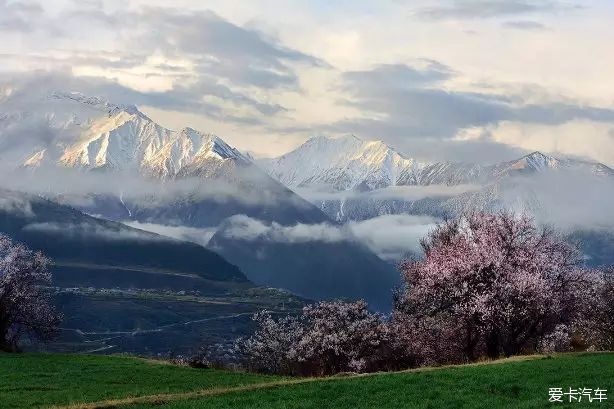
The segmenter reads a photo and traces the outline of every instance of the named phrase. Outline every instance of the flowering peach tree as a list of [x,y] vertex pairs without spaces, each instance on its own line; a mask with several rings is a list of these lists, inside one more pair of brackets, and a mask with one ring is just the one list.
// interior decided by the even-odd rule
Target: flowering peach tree
[[550,229],[537,227],[529,217],[503,213],[496,214],[476,213],[442,223],[423,240],[424,259],[406,261],[401,268],[405,285],[396,298],[395,321],[407,324],[408,337],[413,334],[423,342],[415,341],[428,354],[448,355],[451,361],[460,359],[473,360],[484,354],[493,357],[518,354],[525,348],[535,348],[542,335],[552,332],[560,324],[570,325],[583,300],[578,294],[589,284],[586,273],[578,268],[579,252]]
[[247,364],[251,369],[267,372],[312,375],[323,375],[341,372],[362,372],[367,371],[378,365],[378,360],[389,343],[389,336],[387,324],[380,315],[369,312],[365,301],[349,302],[334,301],[332,302],[321,302],[304,307],[301,315],[297,317],[289,316],[275,320],[269,313],[258,313],[254,318],[258,324],[258,330],[249,338],[239,341],[238,347],[246,358]]
[[0,234],[0,350],[7,352],[14,352],[20,350],[20,341],[45,341],[50,339],[55,333],[60,321],[60,316],[55,310],[52,304],[50,294],[42,286],[50,284],[51,280],[51,275],[48,268],[49,260],[39,252],[31,251],[23,245],[14,242],[6,236]]

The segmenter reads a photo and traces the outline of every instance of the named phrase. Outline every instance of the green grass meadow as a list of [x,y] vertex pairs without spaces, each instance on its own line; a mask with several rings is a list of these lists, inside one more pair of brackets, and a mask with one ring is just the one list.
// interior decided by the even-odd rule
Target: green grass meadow
[[[193,369],[143,359],[114,356],[26,354],[22,355],[0,355],[0,408],[72,407],[77,408],[111,408],[124,407],[133,409],[154,408],[167,409],[226,408],[230,409],[249,408],[333,408],[337,409],[388,408],[607,408],[614,407],[614,353],[568,354],[551,357],[526,357],[479,364],[357,376],[322,378],[284,378],[226,371]],[[577,402],[550,403],[548,390],[553,387],[607,389],[608,400],[589,403],[587,399]]]

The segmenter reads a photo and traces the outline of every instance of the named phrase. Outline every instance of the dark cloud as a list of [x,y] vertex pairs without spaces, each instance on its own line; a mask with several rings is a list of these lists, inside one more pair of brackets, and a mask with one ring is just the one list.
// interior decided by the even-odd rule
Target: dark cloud
[[[419,150],[431,157],[441,157],[441,153],[449,152],[470,160],[485,161],[506,159],[522,153],[518,149],[494,142],[488,132],[468,142],[453,140],[460,130],[471,128],[487,128],[503,121],[525,122],[549,125],[560,125],[576,119],[609,122],[614,121],[614,109],[576,104],[571,101],[543,103],[530,103],[521,95],[501,95],[493,93],[456,91],[446,89],[445,80],[453,77],[453,71],[443,65],[431,64],[421,68],[399,65],[377,66],[371,70],[344,73],[342,87],[347,96],[341,103],[358,108],[361,112],[361,116],[342,120],[323,127],[322,132],[345,133],[354,133],[365,138],[378,138],[413,156]],[[428,155],[429,149],[434,151]]]
[[267,88],[281,86],[294,85],[298,82],[296,76],[287,63],[297,62],[318,65],[323,64],[320,60],[300,52],[269,41],[256,31],[238,26],[227,21],[210,11],[190,13],[182,13],[158,8],[145,10],[141,18],[149,26],[156,27],[156,30],[148,30],[139,38],[139,42],[153,48],[159,48],[168,53],[180,53],[200,57],[200,69],[228,79],[236,83]]
[[[176,83],[172,89],[164,91],[139,91],[122,85],[115,81],[97,77],[77,77],[66,71],[56,71],[52,72],[38,71],[21,74],[6,74],[0,77],[0,86],[10,86],[13,91],[11,100],[19,100],[18,95],[22,94],[27,102],[21,102],[22,106],[31,103],[37,103],[37,100],[55,92],[79,92],[89,96],[99,96],[116,104],[150,106],[162,109],[195,113],[216,119],[230,122],[255,124],[264,115],[272,115],[286,110],[281,105],[272,103],[262,102],[217,82],[215,78],[199,78],[196,82]],[[239,107],[253,108],[253,114],[247,113],[241,116],[228,112],[215,102],[207,101],[204,97],[215,97]]]
[[[312,56],[282,45],[278,40],[266,36],[251,28],[234,24],[210,11],[188,11],[177,8],[146,7],[108,12],[100,1],[74,2],[55,17],[38,6],[0,0],[0,24],[20,25],[23,19],[23,31],[31,30],[25,23],[32,23],[58,35],[50,39],[49,48],[53,49],[54,40],[61,46],[63,38],[72,38],[75,29],[88,25],[88,35],[112,39],[117,46],[113,51],[76,49],[59,52],[31,54],[3,54],[10,61],[25,62],[33,67],[49,67],[70,72],[73,67],[92,67],[101,68],[118,77],[133,76],[137,69],[141,78],[159,77],[172,82],[171,89],[160,91],[137,91],[113,81],[89,78],[78,83],[73,77],[62,82],[51,78],[56,90],[80,91],[87,95],[99,95],[115,102],[151,106],[162,109],[189,112],[232,123],[253,125],[262,123],[266,117],[287,111],[287,109],[269,97],[275,89],[282,88],[300,92],[297,65],[326,66],[326,63]],[[151,65],[151,56],[163,59],[159,64]],[[179,66],[174,60],[186,61]]]
[[453,73],[450,67],[444,65],[436,61],[428,60],[423,60],[424,67],[414,67],[403,64],[387,64],[378,66],[377,69],[371,70],[347,72],[344,76],[349,83],[363,83],[367,86],[371,85],[378,86],[382,85],[387,87],[402,88],[413,87],[438,83],[451,77]]
[[454,136],[459,129],[496,123],[503,120],[512,120],[555,125],[564,123],[574,119],[588,119],[598,121],[614,121],[614,110],[590,106],[578,105],[567,102],[540,104],[525,103],[521,96],[506,96],[495,94],[446,90],[439,82],[451,74],[442,75],[440,69],[417,70],[409,66],[378,66],[370,71],[350,72],[343,74],[344,90],[351,96],[344,103],[360,108],[364,112],[377,114],[376,117],[386,119],[353,119],[348,121],[361,123],[363,127],[383,126],[387,133],[397,134],[402,133],[406,136],[427,136],[444,138]]
[[[75,1],[55,15],[46,12],[39,4],[0,1],[0,27],[23,31],[44,30],[55,35],[48,37],[50,51],[55,43],[62,48],[66,39],[79,43],[74,37],[75,30],[88,26],[87,35],[113,41],[116,47],[113,51],[76,49],[32,55],[26,54],[3,54],[9,61],[26,62],[31,66],[59,68],[69,70],[74,67],[91,67],[102,68],[117,76],[133,75],[137,68],[141,78],[158,76],[173,81],[172,89],[162,92],[137,92],[110,84],[107,92],[131,98],[132,103],[151,105],[160,108],[187,111],[243,124],[260,122],[259,116],[268,116],[287,111],[281,104],[269,100],[267,92],[280,88],[301,92],[296,65],[327,66],[322,60],[283,45],[277,39],[266,36],[254,29],[231,23],[211,11],[190,11],[178,8],[145,7],[108,12],[99,0]],[[237,114],[228,104],[252,109]],[[151,56],[164,61],[151,67]],[[182,66],[177,65],[173,60],[186,61]]]
[[131,50],[137,49],[149,55],[158,52],[169,58],[188,58],[193,64],[198,74],[212,76],[226,80],[235,85],[256,87],[266,89],[282,87],[291,87],[298,90],[298,78],[292,64],[306,64],[312,66],[326,66],[327,64],[320,59],[285,46],[273,39],[267,38],[257,31],[231,23],[211,11],[185,11],[177,9],[149,7],[134,11],[105,12],[101,7],[86,7],[72,10],[64,15],[65,20],[82,22],[87,21],[115,30],[118,36],[125,42],[124,46]]
[[443,19],[466,19],[489,18],[502,17],[534,13],[563,11],[576,9],[581,6],[564,2],[552,0],[457,0],[436,6],[423,8],[417,12],[418,16],[430,19],[438,20]]

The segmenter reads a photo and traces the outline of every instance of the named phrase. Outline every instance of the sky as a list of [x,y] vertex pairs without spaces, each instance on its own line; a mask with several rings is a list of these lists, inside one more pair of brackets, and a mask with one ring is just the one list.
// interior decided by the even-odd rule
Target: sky
[[614,28],[614,2],[603,0],[414,0],[315,1],[279,0],[224,1],[94,0],[0,0],[0,95],[27,90],[76,91],[102,96],[118,103],[133,103],[162,125],[175,129],[188,126],[218,135],[231,144],[258,157],[276,156],[291,150],[313,135],[339,135],[352,133],[364,139],[383,140],[403,154],[423,160],[449,160],[488,163],[512,159],[534,150],[593,159],[614,166]]

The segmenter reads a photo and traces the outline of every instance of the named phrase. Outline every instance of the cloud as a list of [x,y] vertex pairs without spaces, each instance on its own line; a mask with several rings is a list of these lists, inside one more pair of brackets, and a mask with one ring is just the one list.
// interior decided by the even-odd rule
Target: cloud
[[534,21],[522,20],[517,21],[510,21],[503,23],[503,27],[514,29],[528,31],[543,31],[548,29],[544,24]]
[[320,224],[297,224],[290,226],[284,226],[274,222],[268,223],[243,215],[236,215],[227,219],[221,229],[222,235],[227,238],[251,241],[258,240],[264,240],[273,242],[288,243],[327,242],[337,242],[346,240],[347,238],[338,226],[324,223]]
[[25,32],[33,31],[36,27],[34,23],[43,13],[43,9],[38,3],[26,1],[20,1],[0,0],[0,31]]
[[308,200],[313,202],[339,200],[363,200],[367,201],[388,200],[393,200],[414,201],[426,198],[434,198],[455,196],[464,193],[478,190],[481,186],[467,185],[458,185],[454,186],[442,185],[430,185],[426,186],[392,186],[365,192],[355,191],[332,191],[327,189],[307,188],[298,188],[294,189],[297,193]]
[[297,77],[288,63],[301,63],[318,66],[324,64],[321,60],[293,49],[281,45],[266,38],[256,31],[230,23],[211,11],[185,13],[180,11],[157,8],[151,8],[143,11],[139,18],[142,23],[157,29],[142,32],[135,42],[150,48],[157,48],[168,54],[179,52],[194,57],[199,70],[223,77],[237,84],[256,86],[262,88],[273,88],[281,86],[297,86]]
[[[348,96],[343,103],[359,110],[361,114],[323,126],[324,131],[332,133],[355,133],[367,139],[376,135],[387,143],[410,155],[414,149],[420,149],[420,144],[435,140],[450,142],[460,133],[468,129],[493,125],[506,121],[527,122],[556,126],[576,120],[585,120],[614,123],[614,109],[588,105],[559,97],[548,100],[535,100],[521,93],[511,94],[466,91],[449,89],[447,80],[455,79],[454,71],[444,65],[431,63],[425,67],[416,68],[410,65],[376,66],[371,69],[343,73],[343,89]],[[494,140],[487,132],[479,138],[473,138],[473,147],[483,145],[486,150],[502,142]],[[471,160],[484,161],[486,154]],[[501,146],[499,150],[511,148]],[[477,148],[475,157],[481,150]]]
[[355,238],[381,257],[382,259],[396,262],[408,256],[421,254],[420,240],[428,234],[434,227],[439,220],[431,217],[406,215],[384,215],[360,222],[350,222],[349,228]]
[[[564,95],[573,96],[575,109],[611,106],[608,43],[612,10],[602,2],[592,2],[583,13],[571,14],[583,2],[546,0],[444,0],[411,2],[422,20],[407,25],[408,2],[361,3],[342,7],[305,4],[275,5],[275,13],[262,13],[271,7],[268,2],[187,2],[172,6],[160,1],[92,1],[34,2],[0,1],[0,21],[17,26],[3,31],[0,70],[64,70],[89,82],[104,79],[91,93],[86,85],[73,87],[87,94],[108,95],[114,101],[138,104],[159,121],[173,127],[190,126],[224,135],[235,145],[265,155],[277,155],[296,146],[315,132],[356,133],[367,139],[382,139],[413,157],[415,151],[436,160],[439,153],[467,155],[469,160],[489,161],[493,152],[498,156],[492,160],[511,157],[516,148],[488,139],[448,142],[466,127],[485,126],[505,120],[559,123],[572,116],[587,118],[589,111],[577,112],[533,100],[511,88],[523,86],[520,82],[539,83],[558,97],[549,102],[565,101]],[[519,35],[518,30],[540,30],[540,36]],[[61,89],[71,86],[71,81],[57,81]],[[43,87],[50,77],[45,77],[37,84]],[[478,35],[463,35],[469,29]],[[594,64],[594,55],[604,57]],[[331,68],[324,57],[337,65]],[[557,29],[543,30],[543,24]],[[535,109],[536,118],[526,111]]]
[[385,260],[396,262],[406,256],[420,253],[420,240],[433,227],[437,220],[431,217],[406,215],[389,215],[379,216],[365,221],[353,222],[343,225],[335,225],[326,223],[314,224],[298,224],[290,226],[283,226],[276,223],[268,223],[242,215],[237,215],[226,220],[219,229],[217,233],[229,239],[250,241],[263,240],[279,243],[295,243],[320,242],[331,243],[345,241],[359,243],[365,246]]
[[528,177],[518,177],[509,183],[500,187],[500,195],[501,205],[517,212],[526,212],[535,216],[538,222],[551,225],[564,231],[599,229],[611,230],[614,226],[614,219],[612,218],[611,203],[614,203],[614,177],[597,177],[589,172],[560,171],[554,172],[546,172]]
[[195,228],[184,226],[172,226],[148,223],[132,222],[124,222],[124,224],[137,229],[147,231],[179,240],[192,242],[200,245],[206,247],[212,237],[218,228]]
[[387,88],[413,88],[419,86],[436,84],[448,79],[453,76],[453,70],[449,67],[433,60],[419,60],[417,66],[412,66],[404,64],[385,64],[377,66],[375,69],[359,71],[352,71],[344,73],[344,78],[347,82],[346,91],[353,85],[359,83],[364,83],[364,87],[378,86],[383,86]]
[[215,78],[225,80],[234,85],[269,89],[281,87],[297,88],[298,81],[293,64],[303,64],[309,66],[327,66],[325,62],[315,57],[283,45],[276,39],[268,37],[253,29],[235,24],[221,17],[211,10],[191,10],[187,8],[165,8],[152,6],[135,9],[123,9],[107,13],[102,7],[94,7],[66,10],[56,23],[89,21],[106,29],[110,29],[125,42],[122,47],[127,51],[136,50],[147,55],[160,54],[168,59],[188,60],[190,65],[199,78]]
[[[54,6],[47,9],[56,9],[54,14],[38,5],[0,0],[0,32],[3,25],[22,26],[24,33],[15,39],[25,47],[18,49],[8,45],[0,48],[1,57],[5,63],[0,70],[39,70],[65,71],[55,83],[63,90],[71,85],[76,90],[92,95],[113,95],[112,101],[128,100],[130,104],[145,105],[169,111],[188,112],[222,122],[244,125],[257,125],[272,116],[289,111],[273,95],[273,91],[301,93],[297,71],[302,67],[328,67],[327,62],[284,45],[276,38],[264,34],[252,28],[232,23],[210,10],[195,10],[188,8],[128,7],[114,10],[99,2],[75,3],[64,7]],[[95,82],[95,86],[80,84],[76,86],[77,79],[65,80],[71,72],[84,78],[82,82]],[[29,31],[43,29],[56,34],[40,39],[38,34]],[[89,29],[78,38],[72,34],[86,25]],[[33,75],[50,78],[41,71]],[[37,47],[44,42],[46,47]]]
[[89,223],[85,222],[75,224],[69,223],[43,222],[41,223],[34,223],[28,224],[23,227],[23,231],[29,231],[47,233],[60,235],[64,237],[95,237],[110,241],[123,240],[154,240],[159,241],[169,240],[168,237],[158,235],[135,229],[127,228],[108,228],[96,223]]
[[526,150],[538,150],[559,155],[571,155],[579,157],[588,158],[602,162],[611,167],[614,167],[614,123],[610,122],[584,119],[576,119],[557,125],[552,125],[529,122],[505,121],[486,128],[485,132],[489,133],[492,139],[508,146],[514,146]]
[[2,189],[0,192],[1,193],[0,200],[0,211],[27,217],[33,217],[34,215],[30,201],[26,199],[21,195],[8,191]]
[[285,200],[297,205],[304,205],[299,197],[283,195],[276,184],[262,172],[249,168],[236,170],[234,174],[239,182],[223,179],[207,179],[196,177],[188,177],[175,180],[169,180],[162,183],[156,180],[150,180],[129,172],[82,172],[78,170],[53,166],[44,167],[35,172],[17,171],[13,168],[2,165],[0,169],[0,187],[15,190],[57,198],[66,204],[82,207],[88,204],[93,204],[95,194],[100,196],[121,197],[128,203],[136,203],[143,208],[168,205],[188,199],[198,201],[213,201],[219,203],[231,203],[250,206],[265,206],[280,205]]
[[[39,103],[54,92],[79,92],[89,96],[101,97],[116,104],[150,106],[162,109],[195,113],[220,120],[243,123],[247,120],[258,120],[258,115],[273,115],[287,110],[280,105],[260,101],[219,83],[213,78],[202,78],[195,82],[179,83],[165,91],[141,91],[122,85],[116,81],[98,77],[77,77],[66,71],[39,71],[30,73],[6,73],[0,76],[0,87],[10,87],[13,91],[11,95],[0,102],[5,109],[32,111],[31,103]],[[241,109],[248,108],[252,112]]]
[[579,6],[561,1],[539,0],[456,0],[443,5],[423,8],[419,10],[416,14],[421,17],[434,20],[451,19],[469,19],[492,18],[537,13],[550,13],[577,9]]

